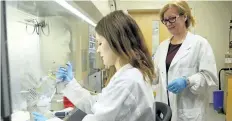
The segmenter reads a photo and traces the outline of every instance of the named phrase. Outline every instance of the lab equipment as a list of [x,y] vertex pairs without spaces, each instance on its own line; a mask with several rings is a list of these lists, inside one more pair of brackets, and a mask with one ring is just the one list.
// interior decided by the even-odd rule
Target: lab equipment
[[[88,29],[87,27],[91,26],[80,18],[72,14],[72,12],[67,11],[61,6],[51,1],[40,2],[34,1],[29,1],[25,2],[21,1],[16,2],[14,1],[3,1],[4,5],[1,9],[8,9],[1,11],[2,29],[6,31],[2,31],[2,58],[6,59],[3,63],[2,69],[6,66],[12,67],[14,68],[10,68],[10,75],[2,75],[6,81],[4,81],[4,87],[2,84],[1,90],[5,90],[4,94],[10,93],[4,97],[4,103],[2,102],[4,109],[6,115],[2,115],[5,121],[5,116],[10,116],[11,112],[16,111],[26,110],[31,113],[33,111],[37,111],[42,114],[47,108],[51,109],[55,109],[50,103],[54,101],[64,106],[63,101],[63,96],[58,96],[62,87],[62,84],[55,84],[57,79],[50,79],[50,77],[43,77],[45,75],[50,76],[46,74],[51,70],[53,71],[57,69],[58,65],[64,64],[68,60],[72,60],[74,63],[74,71],[77,71],[78,80],[82,80],[86,79],[89,72],[89,64],[86,63],[86,72],[83,71],[81,66],[83,58],[81,59],[82,54],[76,54],[84,49],[87,51],[88,42],[83,39],[75,39],[78,38],[83,37],[87,38]],[[9,48],[8,50],[9,54],[3,55],[4,51],[3,46]],[[100,58],[96,58],[95,61],[101,63]],[[79,6],[79,3],[73,2],[73,5]],[[88,62],[88,56],[85,56],[85,62]],[[28,34],[29,31],[33,33],[35,32],[38,34]],[[30,74],[23,73],[25,71],[30,72]],[[93,66],[98,68],[98,63]],[[29,9],[39,8],[35,10],[29,10]],[[77,33],[74,37],[72,33]],[[57,89],[56,94],[54,94],[55,89]],[[12,98],[10,102],[8,96]],[[93,5],[90,1],[87,3]],[[37,14],[41,12],[46,14]],[[32,23],[32,27],[28,25]],[[7,36],[8,35],[7,39],[3,38]],[[26,28],[28,31],[25,31],[25,26]],[[25,62],[28,60],[29,64]],[[45,81],[46,78],[50,80]],[[49,12],[43,12],[44,11],[51,11]],[[40,29],[42,33],[38,31]],[[86,47],[82,46],[86,44]],[[15,98],[16,96],[21,98]],[[44,7],[49,6],[51,7]]]
[[66,65],[67,65],[67,68],[61,67],[59,68],[57,74],[56,72],[56,76],[59,80],[64,81],[71,81],[73,78],[74,76],[73,75],[72,68],[73,70],[72,65],[69,61]]
[[[67,108],[59,111],[56,111],[52,112],[52,117],[55,117],[50,119],[53,120],[51,121],[55,120],[57,121],[59,120],[60,121],[59,119],[64,119],[62,120],[69,121],[82,121],[82,120],[87,114],[81,110],[77,108],[75,109],[71,108]],[[49,120],[49,121],[51,120],[49,119],[42,114],[37,112],[34,112],[32,113],[35,121],[44,121]],[[57,120],[56,119],[59,118],[58,120]]]
[[66,69],[63,67],[59,67],[59,68],[56,74],[57,82],[59,82],[64,81],[65,77],[64,73],[66,73]]
[[[55,92],[55,82],[54,77],[52,77],[49,73],[48,76],[42,77],[39,82],[38,85],[34,86],[31,85],[27,87],[22,88],[22,90],[19,94],[26,100],[26,110],[31,113],[34,112],[41,112],[39,113],[45,114],[51,107],[51,100],[53,99]],[[25,83],[28,81],[23,80],[25,81],[21,81]],[[32,119],[33,115],[32,117],[33,114],[31,114],[30,116]]]
[[56,112],[54,115],[57,117],[61,119],[65,118],[66,115],[67,117],[68,113],[69,112]]
[[[231,35],[232,31],[232,19],[231,17],[230,23],[231,25],[229,27],[229,46],[228,50],[225,54],[225,67],[228,68],[232,68],[232,39]],[[232,70],[229,70],[231,71],[227,71],[230,73],[232,73]]]
[[[18,112],[13,112],[11,116],[11,121],[30,121],[30,112],[26,111],[16,111]],[[4,121],[6,120],[2,120],[0,121]]]
[[172,92],[176,94],[180,92],[185,88],[187,87],[187,82],[186,78],[182,77],[180,78],[178,78],[174,80],[169,83],[167,89]]
[[50,110],[55,111],[61,110],[64,109],[63,100],[63,94],[61,93],[56,93],[51,100],[51,105]]
[[232,73],[232,40],[231,36],[232,24],[232,19],[231,17],[230,23],[231,25],[229,27],[229,46],[228,50],[225,55],[225,68],[220,69],[218,76],[219,78],[219,85],[218,90],[214,91],[213,94],[213,98],[214,110],[215,110],[219,113],[225,113],[224,110],[224,92],[225,91],[221,90],[221,71],[226,71],[228,73]]
[[65,119],[64,118],[69,116],[67,115],[71,115],[70,112],[72,112],[74,108],[71,107],[63,109],[62,110],[56,111],[50,112],[52,111],[47,112],[47,114],[43,114],[36,112],[31,113],[33,114],[33,118],[35,121],[39,120],[37,121],[45,121],[49,119],[49,118],[53,118],[56,117],[61,119]]
[[213,98],[214,110],[218,112],[219,113],[225,113],[224,110],[224,92],[225,91],[221,90],[221,71],[228,71],[232,70],[232,68],[223,68],[221,69],[220,70],[218,75],[219,79],[219,83],[218,90],[214,91],[213,94]]
[[[57,82],[57,87],[61,86],[61,88],[58,90],[62,90],[64,89],[64,85],[63,87],[62,86],[73,80],[74,76],[73,75],[72,69],[73,70],[72,64],[69,61],[66,65],[66,67],[60,67],[57,72],[56,75],[58,81]],[[103,76],[102,73],[104,71],[99,70],[96,74],[95,72],[94,74],[89,76],[88,81],[84,81],[89,83],[85,84],[79,84],[83,87],[88,89],[87,90],[93,94],[95,94],[99,92],[101,92],[102,86],[102,79],[103,81],[102,76]],[[59,82],[63,82],[64,83],[59,83]]]
[[82,120],[87,114],[81,110],[77,108],[76,109],[68,114],[70,116],[66,116],[68,117],[64,119],[67,121],[82,121]]
[[213,100],[214,110],[218,112],[219,113],[224,113],[223,105],[224,101],[224,91],[222,90],[215,90],[217,91],[213,91]]
[[[39,21],[36,19],[26,19],[23,21],[17,21],[26,25],[26,32],[29,34],[34,34],[36,31],[37,36],[38,34],[39,36],[42,31],[43,35],[48,36],[49,36],[50,32],[50,29],[48,24],[43,20],[44,21]],[[31,30],[27,29],[29,28],[28,25],[33,27],[33,29]],[[45,27],[47,30],[47,32],[44,32]]]
[[67,65],[67,75],[65,79],[66,80],[70,81],[74,78],[73,74],[73,70],[72,72],[73,68],[72,65],[69,61],[66,65]]
[[65,96],[64,95],[63,100],[64,108],[73,107],[74,107],[74,104]]
[[100,93],[103,87],[103,77],[102,79],[103,73],[102,75],[103,71],[99,69],[98,71],[97,69],[97,71],[93,73],[88,76],[88,84],[85,84],[89,86],[87,88],[96,93]]
[[156,114],[156,121],[171,121],[172,115],[172,111],[170,107],[166,104],[162,102],[155,102],[154,106],[155,104]]
[[0,4],[0,10],[1,24],[1,43],[0,41],[1,47],[1,86],[0,88],[1,98],[5,98],[3,99],[1,99],[1,117],[3,121],[6,120],[11,120],[12,107],[11,96],[11,92],[9,87],[11,87],[10,82],[11,81],[9,81],[11,77],[10,76],[9,62],[7,61],[9,60],[8,55],[8,42],[7,35],[6,20],[7,22],[6,15],[6,1],[1,1]]
[[62,110],[58,111],[54,111],[53,114],[54,116],[59,118],[62,119],[63,119],[69,115],[74,109],[75,108],[69,107],[67,108],[66,108]]
[[[225,55],[225,67],[228,68],[232,68],[232,48],[229,48]],[[228,71],[228,72],[232,73],[232,70]]]

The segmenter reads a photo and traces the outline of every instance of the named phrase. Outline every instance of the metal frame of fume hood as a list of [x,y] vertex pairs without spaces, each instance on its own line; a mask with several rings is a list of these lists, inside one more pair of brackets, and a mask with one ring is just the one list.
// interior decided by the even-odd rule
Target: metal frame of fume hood
[[6,1],[0,1],[0,9],[1,15],[0,13],[1,19],[1,98],[4,100],[1,100],[1,117],[3,120],[4,121],[11,121],[12,106],[11,103],[11,94],[10,81],[9,66],[8,55],[7,40],[6,15]]

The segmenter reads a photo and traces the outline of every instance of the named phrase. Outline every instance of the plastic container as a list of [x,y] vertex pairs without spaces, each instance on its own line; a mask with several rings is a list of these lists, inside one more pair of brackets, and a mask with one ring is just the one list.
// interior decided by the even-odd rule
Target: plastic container
[[223,107],[224,97],[224,91],[220,90],[216,90],[218,91],[214,91],[213,94],[213,100],[214,110],[215,110],[220,113],[224,112],[223,111]]
[[74,105],[68,98],[64,96],[63,99],[64,108],[73,107],[74,107]]

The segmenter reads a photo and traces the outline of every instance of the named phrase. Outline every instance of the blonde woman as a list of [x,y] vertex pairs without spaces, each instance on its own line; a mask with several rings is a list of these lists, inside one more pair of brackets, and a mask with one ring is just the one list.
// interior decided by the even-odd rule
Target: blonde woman
[[174,2],[168,4],[163,7],[160,13],[160,17],[162,22],[167,28],[172,35],[172,37],[162,42],[159,46],[156,53],[155,57],[155,63],[159,74],[157,89],[157,100],[168,104],[171,108],[173,113],[172,117],[172,121],[206,121],[206,108],[208,104],[208,90],[210,86],[215,86],[217,83],[217,72],[215,60],[213,52],[211,47],[207,40],[199,35],[195,35],[189,31],[190,25],[194,26],[195,22],[194,18],[188,5],[186,1],[180,1]]

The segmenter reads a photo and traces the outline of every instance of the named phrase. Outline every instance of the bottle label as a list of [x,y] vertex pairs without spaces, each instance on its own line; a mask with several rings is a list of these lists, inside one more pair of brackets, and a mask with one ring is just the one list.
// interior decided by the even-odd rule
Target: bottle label
[[232,58],[225,58],[225,63],[232,63]]

